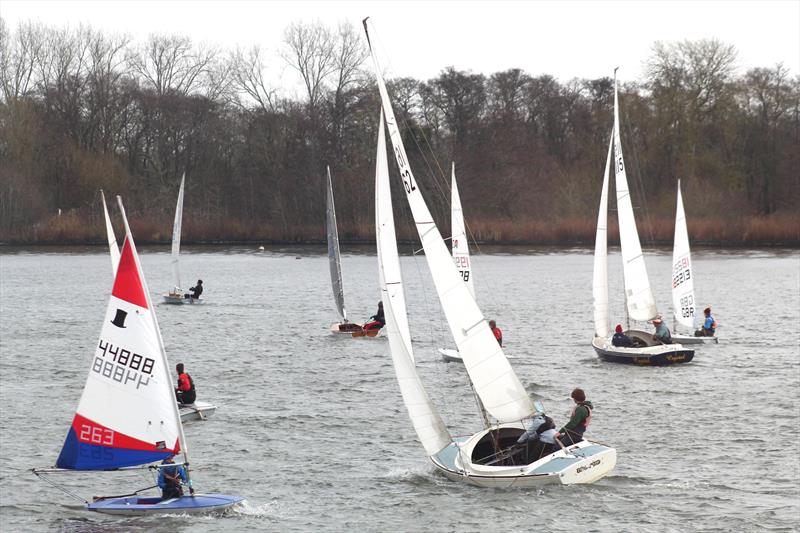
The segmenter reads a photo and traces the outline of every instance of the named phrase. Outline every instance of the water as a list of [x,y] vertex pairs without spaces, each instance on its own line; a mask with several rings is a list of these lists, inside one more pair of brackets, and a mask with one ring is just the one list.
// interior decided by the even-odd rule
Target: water
[[[700,347],[693,363],[667,368],[639,368],[600,362],[592,351],[591,254],[584,250],[498,248],[473,259],[478,301],[487,317],[497,318],[516,372],[531,393],[542,400],[559,425],[567,419],[571,388],[582,386],[596,406],[589,436],[618,448],[618,465],[610,476],[593,485],[522,490],[487,490],[449,481],[434,472],[414,434],[399,393],[385,339],[350,339],[327,333],[336,317],[323,247],[291,249],[196,248],[181,255],[185,286],[202,277],[208,302],[202,306],[156,307],[170,363],[184,362],[197,384],[199,396],[220,406],[214,418],[185,426],[197,488],[203,491],[245,495],[249,504],[227,516],[211,518],[127,518],[96,515],[26,471],[54,464],[83,388],[111,285],[111,263],[103,248],[4,250],[0,258],[0,528],[4,531],[116,531],[363,530],[576,530],[580,531],[793,530],[800,528],[800,347],[800,255],[795,251],[695,251],[696,292],[703,306],[711,304],[720,327],[721,344]],[[423,257],[402,257],[418,369],[452,434],[472,433],[481,426],[461,365],[441,361],[435,348],[450,345]],[[364,320],[375,311],[378,298],[376,263],[371,248],[345,249],[343,261],[346,305],[353,320]],[[153,484],[148,473],[98,475],[60,474],[53,480],[86,498],[99,494],[122,493]],[[167,248],[143,248],[142,262],[153,297],[171,285]],[[670,253],[648,255],[648,267],[662,314],[669,315]],[[619,255],[610,258],[612,317],[622,317]]]

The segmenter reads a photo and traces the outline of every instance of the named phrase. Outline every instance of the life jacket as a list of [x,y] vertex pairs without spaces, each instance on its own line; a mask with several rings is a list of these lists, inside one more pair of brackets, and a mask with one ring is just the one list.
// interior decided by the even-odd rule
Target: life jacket
[[716,320],[715,320],[712,315],[711,319],[712,318],[711,330],[714,331],[716,330],[717,325]]
[[582,403],[575,406],[571,415],[570,418],[574,415],[577,409],[582,406],[586,408],[588,412],[588,414],[581,423],[576,429],[582,434],[588,427],[589,423],[591,422],[592,412],[591,408],[587,405]]
[[[195,392],[195,387],[192,379],[189,374],[184,372],[185,373],[180,374],[178,379],[179,383],[179,389],[183,392]],[[184,383],[188,381],[189,387],[188,389],[184,389]]]

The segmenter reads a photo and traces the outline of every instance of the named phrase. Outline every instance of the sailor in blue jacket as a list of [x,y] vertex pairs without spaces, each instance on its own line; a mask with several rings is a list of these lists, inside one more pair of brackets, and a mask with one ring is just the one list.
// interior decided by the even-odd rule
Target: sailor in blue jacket
[[[162,465],[167,465],[159,468],[158,485],[162,491],[162,500],[175,498],[179,498],[183,496],[183,490],[181,485],[189,482],[187,474],[183,465],[175,465],[173,457],[167,457],[162,461]],[[190,492],[193,493],[193,491],[190,484]]]

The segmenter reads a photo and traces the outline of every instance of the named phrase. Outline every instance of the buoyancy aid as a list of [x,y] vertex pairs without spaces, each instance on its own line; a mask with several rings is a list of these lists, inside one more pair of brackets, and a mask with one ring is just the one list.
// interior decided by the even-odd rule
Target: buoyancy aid
[[179,386],[178,384],[178,389],[183,392],[195,392],[195,387],[192,379],[189,374],[184,372],[179,375],[178,380]]
[[589,423],[591,422],[592,412],[591,408],[587,404],[581,403],[574,407],[570,417],[574,416],[578,408],[582,407],[586,408],[588,414],[578,426],[570,431],[573,431],[582,435],[588,427]]

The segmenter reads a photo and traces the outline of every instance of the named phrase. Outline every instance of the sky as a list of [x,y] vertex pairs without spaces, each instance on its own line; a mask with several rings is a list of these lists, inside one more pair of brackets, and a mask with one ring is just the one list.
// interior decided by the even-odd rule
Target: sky
[[261,45],[274,59],[274,75],[292,85],[295,74],[274,54],[282,44],[284,30],[290,23],[319,21],[330,26],[349,20],[361,32],[361,19],[370,15],[386,76],[409,76],[424,80],[434,77],[446,66],[487,74],[515,67],[532,75],[551,74],[563,82],[576,77],[589,79],[612,75],[614,66],[620,66],[619,76],[622,81],[644,80],[644,61],[650,56],[653,43],[716,38],[737,48],[740,73],[752,67],[771,67],[782,61],[794,76],[800,73],[800,0],[786,1],[510,1],[351,2],[215,1],[88,1],[0,0],[0,15],[12,30],[19,21],[34,20],[57,27],[87,24],[104,31],[129,34],[136,40],[143,40],[152,33],[189,35],[196,43],[204,42],[228,49]]

